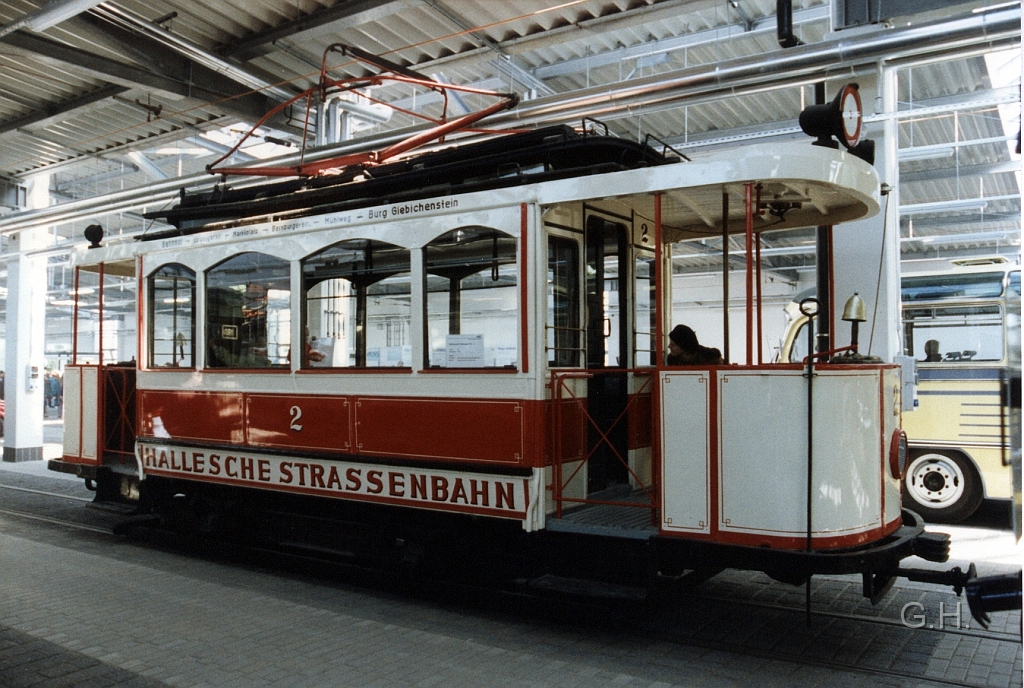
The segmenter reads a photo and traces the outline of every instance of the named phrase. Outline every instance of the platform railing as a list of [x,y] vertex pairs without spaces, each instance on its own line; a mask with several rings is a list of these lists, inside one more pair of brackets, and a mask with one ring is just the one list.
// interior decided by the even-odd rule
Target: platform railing
[[[570,371],[551,371],[551,447],[552,473],[551,490],[557,518],[562,518],[565,505],[597,505],[649,509],[656,520],[658,509],[657,470],[653,457],[656,449],[653,445],[654,433],[650,432],[652,459],[650,484],[646,484],[630,465],[627,451],[624,457],[611,438],[612,432],[624,422],[628,424],[631,412],[637,415],[635,421],[653,427],[653,406],[645,413],[638,401],[645,395],[653,395],[656,370],[652,368],[625,369],[614,368],[602,370]],[[617,461],[622,464],[648,501],[627,501],[565,496],[566,489],[602,445],[608,448]],[[578,396],[568,381],[581,380],[589,381],[602,375],[624,375],[631,381],[643,380],[635,390],[627,390],[627,402],[616,418],[605,428],[591,415],[586,396]],[[577,430],[583,434],[583,453],[575,457],[564,457],[563,450],[565,433]],[[565,419],[567,408],[578,412],[576,428],[567,428]],[[564,464],[579,462],[567,477],[564,476]],[[590,427],[596,432],[596,440],[592,443],[588,440]],[[578,428],[578,421],[583,421],[582,428]],[[627,427],[627,447],[629,435]]]
[[104,366],[101,370],[102,387],[103,391],[101,399],[102,417],[102,464],[134,465],[135,441],[137,433],[136,422],[136,372],[133,366]]

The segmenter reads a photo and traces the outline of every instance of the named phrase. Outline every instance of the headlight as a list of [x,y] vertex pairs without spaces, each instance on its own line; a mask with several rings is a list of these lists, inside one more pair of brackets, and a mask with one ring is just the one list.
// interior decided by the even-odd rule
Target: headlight
[[905,474],[908,464],[909,451],[908,446],[907,437],[904,431],[900,430],[896,430],[893,434],[890,445],[889,460],[891,473],[895,479],[902,480]]

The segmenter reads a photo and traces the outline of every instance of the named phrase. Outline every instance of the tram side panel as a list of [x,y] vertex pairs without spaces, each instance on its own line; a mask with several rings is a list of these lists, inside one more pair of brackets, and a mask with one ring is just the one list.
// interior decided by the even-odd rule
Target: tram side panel
[[94,365],[70,365],[66,367],[64,378],[64,425],[62,461],[69,464],[90,466],[95,467],[99,459],[99,407],[100,393],[98,368]]
[[[381,457],[526,468],[539,464],[535,430],[540,403],[529,400],[426,398],[408,398],[350,395],[290,395],[284,394],[163,391],[146,390],[142,394],[142,437],[157,439],[170,438],[187,442],[366,457]],[[259,386],[258,375],[249,384]]]
[[[663,534],[710,536],[713,540],[740,545],[799,548],[806,539],[808,528],[807,380],[800,370],[719,369],[692,373],[662,372]],[[898,476],[889,475],[890,435],[899,429],[890,382],[898,381],[898,373],[883,366],[852,366],[845,370],[819,370],[814,380],[812,428],[813,456],[810,460],[811,535],[816,548],[848,547],[866,543],[900,527]]]

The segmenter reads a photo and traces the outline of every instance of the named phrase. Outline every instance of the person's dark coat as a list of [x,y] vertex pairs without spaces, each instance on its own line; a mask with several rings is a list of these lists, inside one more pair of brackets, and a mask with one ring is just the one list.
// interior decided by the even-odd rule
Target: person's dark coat
[[699,343],[695,333],[692,329],[684,325],[678,325],[670,332],[669,339],[683,351],[679,354],[669,355],[667,359],[667,365],[722,365],[724,361],[720,350],[716,348],[706,347]]

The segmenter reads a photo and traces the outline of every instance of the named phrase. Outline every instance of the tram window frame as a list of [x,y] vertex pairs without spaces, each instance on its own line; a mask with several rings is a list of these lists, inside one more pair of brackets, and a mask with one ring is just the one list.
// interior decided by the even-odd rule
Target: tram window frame
[[[456,228],[439,235],[423,247],[424,333],[424,346],[427,368],[450,370],[481,369],[516,371],[521,360],[519,336],[519,241],[515,236],[494,228],[477,225]],[[511,319],[511,326],[506,328],[481,325],[466,330],[463,316],[466,292],[478,303],[483,299],[508,301],[508,315],[498,315],[497,319]],[[446,294],[447,307],[440,305],[439,294]],[[477,291],[491,292],[491,296],[484,296]],[[504,290],[495,296],[495,290]],[[438,345],[443,337],[443,347]]]
[[[155,370],[178,369],[195,369],[196,300],[197,272],[179,263],[168,263],[152,271],[146,279],[147,313],[147,367]],[[171,339],[157,338],[159,315],[158,293],[167,290],[158,288],[157,280],[172,280],[175,285],[169,289],[171,301],[169,310],[174,312],[171,318]],[[171,353],[159,352],[157,342],[171,341]],[[188,291],[187,300],[181,301],[179,282],[186,282]],[[187,330],[179,329],[178,321],[183,321],[187,326]],[[168,361],[158,360],[158,356],[170,357]],[[179,314],[179,309],[184,310],[187,305],[187,314]],[[160,303],[167,304],[166,300],[162,299]]]
[[103,300],[102,345],[102,358],[104,366],[120,366],[135,367],[139,340],[136,290],[138,286],[135,269],[135,260],[123,260],[104,263],[102,296]]
[[[302,368],[363,369],[388,369],[411,370],[412,289],[411,252],[408,248],[377,240],[361,239],[349,239],[335,243],[301,260],[302,277],[301,298],[302,331],[308,339],[303,347]],[[337,299],[354,299],[337,305],[350,306],[330,312],[338,316],[332,327],[313,325],[318,332],[311,332],[311,302]],[[387,308],[401,302],[404,295],[405,304],[402,313],[396,318],[387,317]],[[325,294],[310,295],[313,290],[323,286],[340,288]],[[340,280],[349,285],[347,294],[343,284],[329,285],[330,280]],[[384,343],[376,346],[379,336],[375,334],[378,330],[384,332]],[[339,345],[345,343],[343,352]]]
[[[291,265],[289,261],[259,251],[249,251],[235,254],[205,270],[205,342],[207,353],[205,368],[213,370],[286,370],[290,368],[291,334]],[[238,317],[228,318],[231,322],[213,322],[218,315],[214,295],[220,291],[239,291],[237,287],[243,287]],[[271,298],[286,306],[275,308],[278,338],[271,340]],[[221,274],[235,269],[240,277],[224,278]],[[246,300],[253,301],[249,316],[245,316]],[[229,346],[238,351],[230,351],[225,343],[218,346],[217,341],[224,343],[238,342]],[[246,336],[246,331],[256,329],[255,336]],[[272,289],[282,293],[275,298],[271,296]],[[219,337],[213,336],[216,331],[221,333]],[[256,262],[246,266],[245,261]]]
[[545,347],[549,367],[580,367],[583,350],[582,341],[585,331],[582,326],[581,297],[582,288],[581,247],[578,240],[570,237],[548,235],[547,288],[547,305]]
[[[634,249],[633,282],[634,282],[633,299],[634,327],[633,332],[634,354],[634,366],[639,367],[656,367],[659,357],[656,344],[656,330],[657,310],[655,276],[655,255]],[[641,308],[641,294],[645,294],[647,298],[645,310]],[[645,330],[641,326],[641,318],[643,314],[647,314]],[[647,274],[642,276],[640,268],[641,263],[647,266]],[[640,346],[642,337],[647,337],[647,347]],[[646,356],[647,362],[641,359]],[[641,290],[643,284],[647,285]]]
[[74,349],[72,362],[77,365],[100,365],[101,361],[100,341],[101,337],[100,307],[101,279],[98,266],[77,266],[73,296],[75,312],[74,319]]

